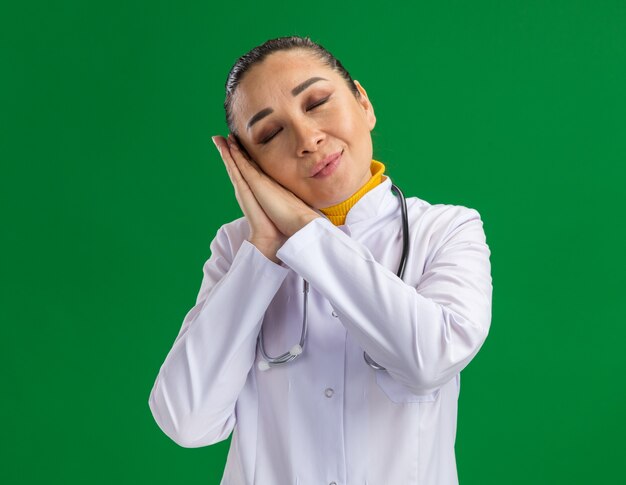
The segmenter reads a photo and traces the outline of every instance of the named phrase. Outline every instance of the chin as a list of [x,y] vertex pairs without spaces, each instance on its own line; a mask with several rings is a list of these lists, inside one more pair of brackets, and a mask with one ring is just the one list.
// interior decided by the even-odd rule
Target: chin
[[335,190],[329,187],[325,194],[321,194],[313,203],[309,203],[310,206],[318,210],[336,205],[343,202],[349,198],[360,189],[360,186],[354,188],[345,186],[351,184],[344,181],[344,183],[339,183]]
[[331,207],[347,200],[352,194],[349,194],[348,196],[342,197],[326,200],[328,201],[321,201],[313,206],[317,209],[321,209],[329,207]]

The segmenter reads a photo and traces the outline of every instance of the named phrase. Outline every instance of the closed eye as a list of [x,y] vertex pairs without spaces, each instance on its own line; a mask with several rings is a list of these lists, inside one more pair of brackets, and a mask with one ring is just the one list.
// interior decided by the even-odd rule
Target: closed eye
[[330,95],[318,101],[307,107],[307,111],[309,111],[327,102],[330,97]]
[[[331,96],[330,95],[308,106],[305,110],[310,111],[324,104],[328,101]],[[282,128],[273,133],[269,136],[260,141],[261,144],[266,144],[270,141],[281,131],[282,131]]]
[[276,131],[268,137],[265,138],[261,141],[260,142],[261,144],[265,144],[269,142],[272,138],[282,130],[282,128]]

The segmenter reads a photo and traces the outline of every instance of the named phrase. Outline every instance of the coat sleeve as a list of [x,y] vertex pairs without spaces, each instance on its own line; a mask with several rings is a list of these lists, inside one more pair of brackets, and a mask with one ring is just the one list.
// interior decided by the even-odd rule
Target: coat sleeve
[[277,256],[327,298],[351,335],[373,360],[387,369],[390,376],[418,395],[431,393],[449,381],[466,366],[479,350],[487,336],[491,320],[492,283],[488,248],[480,216],[477,211],[460,206],[445,206],[452,209],[445,210],[438,216],[426,236],[419,236],[412,244],[428,244],[427,257],[418,264],[424,264],[423,270],[413,268],[413,272],[422,271],[415,286],[405,283],[394,273],[376,261],[366,246],[350,237],[324,218],[316,218],[291,237],[278,252]]
[[203,267],[203,278],[196,303],[187,313],[173,345],[160,369],[149,397],[149,406],[156,422],[163,432],[180,446],[187,447],[206,446],[227,439],[235,425],[235,404],[255,358],[257,336],[266,310],[289,270],[270,261],[248,241],[244,240],[233,258],[231,247],[223,225],[211,244],[211,255]]

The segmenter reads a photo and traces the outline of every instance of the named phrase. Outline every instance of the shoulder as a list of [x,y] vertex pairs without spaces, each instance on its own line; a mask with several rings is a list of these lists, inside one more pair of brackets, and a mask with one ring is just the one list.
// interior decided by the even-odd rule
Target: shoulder
[[481,234],[483,224],[480,213],[477,209],[460,205],[450,204],[432,204],[417,197],[406,198],[410,221],[415,231],[414,235],[422,240],[427,239],[431,246],[443,243],[459,232],[469,228],[474,229],[478,228]]
[[420,222],[437,225],[441,227],[456,222],[462,222],[474,219],[482,219],[477,209],[455,204],[433,204],[418,197],[413,196],[406,199],[410,214],[417,218],[424,219]]
[[429,204],[427,209],[425,212],[425,216],[435,224],[441,227],[446,227],[450,225],[461,224],[473,220],[480,220],[481,218],[480,214],[477,209],[460,205],[448,204]]
[[211,244],[211,253],[215,255],[218,254],[232,261],[243,243],[249,237],[250,229],[249,224],[246,218],[242,217],[226,223],[219,227]]

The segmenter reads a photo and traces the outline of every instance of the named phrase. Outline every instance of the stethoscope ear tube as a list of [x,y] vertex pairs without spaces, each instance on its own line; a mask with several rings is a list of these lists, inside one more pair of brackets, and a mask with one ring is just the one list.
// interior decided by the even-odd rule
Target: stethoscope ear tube
[[264,348],[263,331],[262,325],[258,337],[258,343],[259,349],[264,360],[259,361],[257,365],[258,369],[263,371],[269,369],[270,367],[287,363],[298,357],[304,350],[308,325],[308,301],[309,283],[303,279],[303,321],[301,335],[299,344],[294,345],[289,351],[277,357],[272,357],[268,356]]
[[[269,369],[274,366],[285,364],[297,358],[304,350],[306,339],[308,320],[308,301],[309,283],[303,279],[303,320],[301,336],[299,344],[294,345],[289,351],[277,357],[272,357],[268,356],[264,348],[263,331],[263,327],[261,327],[258,337],[258,346],[263,359],[257,363],[258,369],[263,371]],[[405,197],[401,190],[395,184],[391,184],[391,190],[399,196],[402,218],[403,249],[401,259],[397,273],[397,276],[401,279],[403,278],[409,251],[409,234],[407,208]],[[387,370],[378,364],[364,352],[364,359],[369,366],[376,370]]]
[[[406,266],[410,244],[409,239],[408,218],[408,214],[405,197],[402,191],[393,183],[390,189],[399,196],[402,216],[403,251],[397,274],[397,276],[402,280]],[[377,363],[364,351],[363,353],[365,362],[371,367],[376,370],[386,370],[385,368]]]
[[408,214],[405,196],[399,188],[393,183],[390,189],[399,196],[402,216],[403,249],[401,260],[397,273],[397,275],[401,280],[403,277],[410,247],[409,237]]

